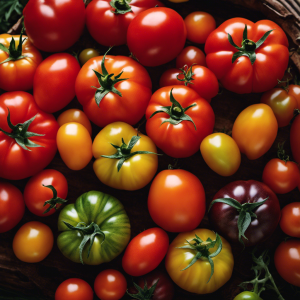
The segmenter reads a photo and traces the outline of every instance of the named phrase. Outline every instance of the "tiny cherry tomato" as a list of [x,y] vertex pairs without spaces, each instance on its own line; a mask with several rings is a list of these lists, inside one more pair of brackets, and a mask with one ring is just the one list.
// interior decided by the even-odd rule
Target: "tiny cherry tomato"
[[176,61],[176,68],[179,68],[177,69],[183,68],[186,64],[189,68],[190,67],[194,64],[207,67],[206,66],[206,61],[204,52],[198,48],[194,46],[189,46],[185,48],[181,51],[181,53],[177,56]]
[[17,258],[24,262],[33,263],[40,262],[48,256],[52,249],[54,240],[52,231],[48,226],[40,222],[34,221],[25,224],[18,230],[13,240],[13,251]]
[[123,274],[116,270],[112,269],[108,269],[99,273],[95,280],[94,285],[94,289],[97,296],[102,300],[119,300],[125,295],[127,287],[127,282]]
[[256,293],[248,291],[245,291],[241,293],[236,296],[233,300],[261,300],[263,299],[259,297]]
[[293,156],[293,158],[299,165],[300,163],[300,134],[299,136],[300,128],[300,115],[298,115],[293,122],[290,131],[290,144]]
[[101,55],[100,54],[96,49],[91,48],[87,48],[87,49],[82,50],[78,57],[81,64],[82,65],[83,65],[90,59]]
[[294,202],[287,205],[282,209],[281,214],[280,226],[283,232],[290,236],[300,238],[300,202]]

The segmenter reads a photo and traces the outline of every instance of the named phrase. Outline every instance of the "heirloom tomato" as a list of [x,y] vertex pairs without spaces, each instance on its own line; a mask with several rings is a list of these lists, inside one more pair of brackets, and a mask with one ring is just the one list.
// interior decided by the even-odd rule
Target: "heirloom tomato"
[[245,291],[241,293],[236,296],[233,300],[261,300],[263,299],[259,297],[256,293],[248,291]]
[[150,8],[153,8],[157,6],[164,6],[160,1],[154,0],[93,0],[88,6],[86,10],[86,23],[88,30],[94,39],[100,44],[106,46],[116,46],[126,44],[127,34],[127,30],[130,23],[138,14]]
[[199,294],[205,294],[212,293],[225,284],[230,278],[232,274],[234,262],[230,244],[226,240],[210,230],[206,229],[196,229],[193,231],[181,233],[171,243],[166,257],[165,264],[167,271],[174,282],[183,289],[189,292]]
[[300,202],[294,202],[285,206],[281,211],[281,215],[280,226],[283,232],[290,236],[300,238]]
[[195,91],[188,87],[182,86],[169,86],[161,88],[154,93],[150,100],[149,105],[146,111],[146,120],[147,118],[146,129],[147,133],[154,143],[168,155],[177,158],[188,157],[199,151],[200,144],[205,137],[213,132],[215,117],[213,110],[208,102],[199,96]]
[[293,158],[299,165],[300,163],[300,134],[299,136],[300,128],[300,115],[298,115],[293,122],[290,132],[290,143],[293,156]]
[[100,54],[98,51],[98,50],[92,48],[88,48],[83,50],[82,49],[81,53],[80,53],[78,58],[80,63],[82,64],[80,65],[84,65],[89,59],[94,58],[101,55]]
[[84,111],[91,121],[100,127],[104,127],[112,122],[121,121],[134,125],[143,117],[152,93],[152,85],[150,77],[145,68],[131,58],[123,56],[100,56],[89,60],[82,68],[77,77],[75,88],[77,97],[79,101],[83,106]]
[[32,95],[25,92],[9,92],[1,95],[0,100],[0,177],[15,180],[22,179],[33,175],[45,168],[53,159],[57,150],[56,141],[56,135],[59,127],[54,117],[40,110],[37,106]]
[[127,43],[130,51],[143,66],[158,66],[166,63],[176,58],[180,53],[184,47],[186,39],[186,29],[184,21],[180,15],[176,11],[169,8],[161,7],[155,7],[142,12],[132,20],[128,28],[127,35]]
[[120,254],[124,250],[130,239],[130,224],[129,219],[123,206],[119,200],[112,196],[98,191],[90,191],[79,196],[75,203],[66,205],[61,211],[58,220],[58,230],[63,232],[58,237],[57,241],[58,247],[64,256],[77,263],[83,263],[91,265],[98,265],[105,262],[109,262]]
[[194,46],[189,46],[185,48],[184,48],[178,56],[177,55],[176,62],[176,68],[181,69],[179,68],[183,68],[186,64],[189,68],[190,67],[194,64],[207,67],[206,66],[206,63],[205,54],[198,48]]
[[84,29],[85,21],[85,6],[83,0],[29,0],[23,11],[25,28],[30,41],[34,44],[34,46],[43,51],[50,52],[60,52],[65,50],[72,46],[79,38]]
[[93,167],[96,174],[100,181],[109,186],[117,189],[130,190],[136,190],[144,187],[153,179],[158,167],[158,159],[156,153],[156,147],[152,140],[147,136],[140,133],[130,125],[122,122],[116,122],[108,125],[98,133],[94,140],[92,149],[95,160]]
[[213,71],[224,87],[229,90],[241,94],[254,92],[259,93],[269,90],[276,86],[279,80],[283,77],[288,64],[289,59],[288,40],[283,30],[274,22],[267,20],[262,20],[255,23],[243,18],[234,18],[226,21],[210,34],[206,41],[205,47],[206,57],[206,62],[209,69]]

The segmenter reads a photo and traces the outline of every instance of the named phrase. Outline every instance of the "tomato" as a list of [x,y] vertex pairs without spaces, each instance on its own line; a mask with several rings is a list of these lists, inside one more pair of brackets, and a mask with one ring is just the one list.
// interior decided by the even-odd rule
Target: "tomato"
[[255,104],[248,107],[241,112],[235,121],[233,127],[232,132],[232,136],[239,148],[242,154],[243,153],[247,155],[248,159],[253,160],[257,159],[266,153],[270,149],[276,138],[278,129],[278,124],[275,116],[272,110],[268,105],[264,104]]
[[130,125],[122,122],[116,122],[108,125],[98,133],[94,140],[92,149],[95,160],[93,167],[96,174],[100,181],[107,185],[116,189],[131,190],[136,190],[144,187],[153,179],[158,167],[158,159],[156,153],[157,151],[154,143],[149,137],[140,133]]
[[77,97],[79,101],[83,106],[84,111],[91,121],[100,127],[104,127],[112,122],[121,121],[134,125],[143,117],[152,93],[152,85],[150,77],[145,68],[131,58],[123,56],[108,56],[104,55],[89,60],[82,68],[77,77],[75,88]]
[[42,61],[42,57],[40,53],[28,40],[27,36],[18,35],[0,34],[0,45],[2,45],[0,52],[0,88],[6,91],[26,91],[32,89],[33,85],[33,81],[34,75],[38,66]]
[[98,265],[105,262],[109,262],[120,254],[124,250],[130,239],[130,224],[129,219],[123,206],[119,200],[107,194],[97,191],[90,191],[77,198],[76,202],[65,206],[61,211],[58,220],[58,230],[63,232],[58,236],[57,243],[58,247],[64,256],[77,263],[83,263],[91,265]]
[[96,278],[94,284],[94,289],[97,296],[102,300],[119,300],[125,295],[127,287],[127,282],[123,274],[116,270],[111,269],[107,269],[99,273]]
[[288,240],[281,243],[278,247],[275,252],[274,258],[275,266],[278,272],[283,279],[289,283],[294,285],[300,287],[300,280],[299,276],[300,272],[300,240]]
[[[230,278],[232,274],[234,262],[230,245],[224,238],[217,236],[213,231],[206,229],[196,229],[196,230],[179,234],[170,245],[165,261],[165,267],[171,278],[179,287],[189,292],[199,294],[205,294],[214,292],[226,283]],[[195,245],[201,245],[202,247],[197,250]],[[208,260],[208,256],[211,260],[211,264]],[[200,259],[193,260],[197,257]],[[201,253],[203,255],[199,258]]]
[[151,8],[141,13],[133,19],[128,28],[127,35],[127,43],[130,51],[143,66],[158,66],[166,63],[176,58],[180,53],[184,47],[186,39],[186,29],[183,18],[175,11],[169,8],[161,7],[154,7],[156,8]]
[[33,85],[34,98],[38,106],[45,112],[52,113],[64,108],[75,96],[75,81],[80,69],[79,63],[77,61],[72,55],[65,53],[57,53],[59,54],[54,54],[45,59],[39,66],[36,71],[34,78],[34,87]]
[[89,31],[93,38],[100,44],[106,46],[116,46],[126,44],[127,30],[130,23],[139,13],[153,7],[160,6],[164,6],[160,1],[154,0],[112,0],[93,0],[88,6],[86,11],[87,15],[86,20],[86,24]]
[[8,231],[15,227],[20,221],[23,217],[25,210],[25,205],[22,194],[18,188],[11,184],[6,182],[0,181],[0,233]]
[[53,159],[57,150],[56,141],[56,135],[59,127],[55,119],[52,115],[45,113],[39,109],[35,103],[34,98],[29,94],[25,92],[10,92],[0,95],[0,177],[15,180],[22,179],[33,175],[45,168]]
[[66,199],[68,191],[68,184],[66,179],[64,175],[58,171],[51,169],[47,169],[40,172],[34,176],[30,178],[25,187],[24,193],[24,197],[25,203],[27,207],[30,211],[36,215],[41,216],[48,216],[53,214],[63,203],[68,202],[64,199]]
[[188,87],[182,86],[169,86],[161,88],[155,92],[151,98],[149,105],[146,111],[146,130],[148,135],[160,149],[170,156],[178,158],[188,157],[199,151],[200,144],[205,137],[212,133],[215,120],[215,116],[211,107],[207,101],[199,96],[195,91]]
[[88,118],[84,112],[78,109],[69,109],[60,114],[60,115],[57,120],[58,123],[60,127],[65,124],[67,123],[74,122],[79,123],[85,127],[88,131],[91,136],[92,132],[92,127],[90,122]]
[[200,150],[203,158],[207,164],[213,171],[222,176],[230,176],[234,174],[239,168],[241,161],[241,156],[240,151],[235,141],[228,135],[224,133],[214,133],[204,138],[200,146]]
[[159,228],[151,228],[142,232],[133,238],[128,245],[126,249],[122,260],[122,264],[124,271],[128,274],[132,276],[141,276],[146,274],[155,269],[161,262],[165,256],[167,252],[169,244],[169,238],[165,231]]
[[33,221],[24,224],[17,232],[13,240],[13,249],[14,253],[18,259],[24,262],[30,263],[34,263],[39,262],[43,260],[48,256],[52,249],[54,240],[52,231],[48,226],[40,222]]
[[281,211],[281,215],[280,226],[283,232],[288,235],[293,237],[297,237],[300,238],[300,202],[294,202],[285,206]]
[[85,281],[81,279],[77,278],[71,278],[62,282],[57,289],[55,295],[55,300],[93,300],[93,291],[90,285]]
[[29,39],[34,45],[34,46],[43,51],[50,52],[61,52],[71,47],[79,38],[84,29],[85,21],[85,6],[83,0],[50,0],[44,1],[30,0],[25,7],[23,11],[24,19],[24,23]]
[[183,68],[186,64],[189,68],[190,67],[194,64],[207,67],[206,66],[206,62],[205,55],[202,50],[194,46],[187,46],[189,47],[185,47],[177,57],[176,60],[176,68],[181,69],[179,68]]
[[212,31],[216,29],[216,24],[215,20],[212,15],[208,13],[200,11],[196,11],[191,13],[184,19],[187,31],[187,39],[192,42],[200,44],[204,44],[205,43],[207,38]]
[[294,85],[292,84],[288,86],[288,94],[292,96],[296,99],[299,110],[300,108],[300,86],[298,85]]
[[290,132],[290,143],[293,156],[293,158],[296,162],[300,164],[300,138],[299,134],[300,130],[300,115],[298,115],[293,122]]
[[57,146],[61,157],[67,167],[73,170],[80,170],[87,166],[87,165],[91,160],[93,155],[92,150],[92,140],[90,135],[88,131],[84,126],[79,123],[74,122],[70,122],[63,125],[59,128],[57,135]]
[[83,65],[89,60],[89,59],[94,58],[101,55],[100,54],[98,51],[98,50],[91,48],[87,48],[83,50],[82,50],[80,54],[79,55],[79,60],[82,66]]
[[178,169],[178,170],[169,169],[162,171],[156,176],[151,185],[148,197],[148,210],[154,222],[165,230],[172,232],[183,232],[195,229],[199,224],[203,218],[205,213],[205,191],[199,179],[191,173],[187,171]]
[[236,296],[233,300],[261,300],[263,299],[259,297],[256,293],[248,291],[245,291],[241,293]]
[[252,92],[257,93],[264,92],[271,89],[277,85],[278,81],[283,77],[288,64],[289,59],[288,40],[283,30],[274,22],[267,20],[262,20],[255,23],[243,18],[234,18],[226,21],[210,34],[206,41],[205,47],[206,57],[206,62],[209,69],[212,70],[225,88],[236,93],[243,94]]

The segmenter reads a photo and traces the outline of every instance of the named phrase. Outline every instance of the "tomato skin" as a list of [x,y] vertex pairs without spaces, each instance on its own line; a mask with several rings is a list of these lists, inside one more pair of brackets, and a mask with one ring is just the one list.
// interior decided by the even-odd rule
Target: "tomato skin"
[[300,163],[300,139],[299,135],[300,129],[300,115],[298,115],[293,122],[290,132],[290,143],[293,156],[293,158],[299,165]]
[[84,65],[89,59],[94,58],[101,55],[100,54],[98,51],[98,50],[91,48],[87,48],[83,50],[82,50],[80,54],[79,55],[78,59],[79,59],[81,65]]
[[187,171],[178,169],[179,170],[166,170],[162,171],[156,176],[151,185],[148,197],[148,210],[154,222],[165,230],[172,232],[184,232],[192,230],[198,226],[205,214],[205,194],[204,189],[199,179],[191,173]]
[[167,252],[169,245],[169,238],[166,232],[159,228],[151,228],[142,232],[133,238],[128,245],[126,249],[122,260],[122,264],[124,271],[128,274],[132,276],[141,276],[146,274],[153,270],[158,266],[165,256]]
[[194,46],[187,46],[189,47],[185,47],[177,57],[176,60],[176,68],[182,68],[186,65],[189,67],[193,65],[194,64],[206,67],[206,63],[205,54],[198,48]]
[[34,263],[39,262],[43,260],[48,256],[52,249],[54,240],[52,231],[48,226],[40,222],[34,221],[25,224],[18,230],[13,240],[13,250],[18,259],[24,262],[30,263]]
[[259,297],[256,293],[248,291],[245,291],[241,293],[236,296],[233,300],[261,300],[263,299]]
[[6,232],[10,230],[16,226],[20,222],[23,217],[25,210],[25,205],[22,194],[18,188],[11,184],[6,182],[0,181],[0,233]]
[[281,211],[281,215],[280,226],[283,232],[290,236],[300,238],[300,202],[294,202],[285,206]]
[[288,94],[292,96],[296,99],[299,110],[300,108],[300,86],[298,85],[292,85],[292,84],[288,86]]
[[72,46],[79,38],[84,28],[85,22],[85,6],[82,0],[48,0],[47,2],[43,1],[30,0],[25,7],[23,11],[25,28],[30,41],[34,44],[34,46],[43,51],[50,52],[61,52]]
[[127,35],[127,42],[129,49],[142,65],[147,66],[159,66],[172,60],[178,56],[184,47],[186,39],[186,29],[183,18],[175,11],[169,8],[161,7],[151,8],[141,13],[135,18],[133,19],[128,28]]

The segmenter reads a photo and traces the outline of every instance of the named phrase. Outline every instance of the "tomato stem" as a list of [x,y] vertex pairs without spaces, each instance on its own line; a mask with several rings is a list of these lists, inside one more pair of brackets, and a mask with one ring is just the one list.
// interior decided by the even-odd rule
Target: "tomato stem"
[[115,9],[116,10],[112,10],[113,13],[118,14],[125,14],[132,11],[130,4],[131,0],[112,0],[110,3],[111,7]]
[[67,202],[68,201],[57,196],[57,190],[51,185],[47,185],[47,186],[43,184],[44,187],[51,189],[51,190],[53,193],[53,197],[49,200],[45,201],[44,205],[42,206],[47,206],[45,205],[49,204],[49,207],[42,213],[44,214],[48,213],[50,210],[54,208],[56,210],[58,209],[57,204],[63,204]]
[[[180,69],[183,72],[177,75],[177,80],[180,81],[184,82],[184,85],[187,86],[189,85],[187,84],[195,84],[191,81],[194,80],[193,76],[195,75],[192,70],[193,65],[195,65],[196,64],[192,64],[189,68],[188,65],[185,65],[184,67]],[[179,78],[179,75],[184,75],[184,77],[183,79]]]
[[130,294],[127,289],[127,291],[126,291],[129,296],[136,299],[141,300],[148,300],[152,299],[154,292],[158,283],[159,279],[152,285],[153,286],[148,289],[147,282],[145,279],[144,287],[143,289],[138,285],[135,283],[133,283],[135,288],[137,289],[137,293],[135,294]]

